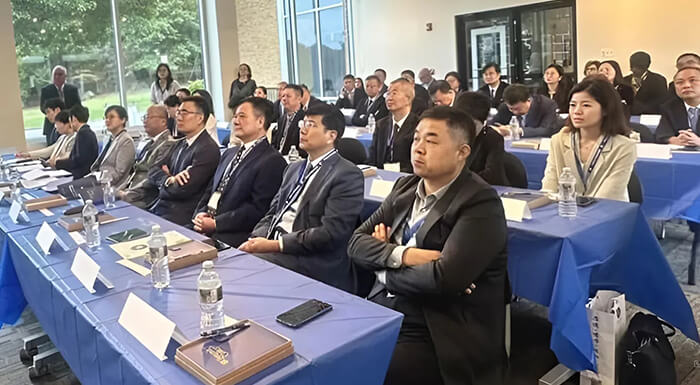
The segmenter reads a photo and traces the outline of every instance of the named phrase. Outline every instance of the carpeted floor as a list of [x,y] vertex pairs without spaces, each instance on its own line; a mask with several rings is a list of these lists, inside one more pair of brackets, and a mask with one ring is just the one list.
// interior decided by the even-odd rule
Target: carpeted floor
[[[525,300],[512,304],[512,340],[511,363],[507,385],[537,385],[537,380],[557,363],[556,358],[549,348],[549,335],[552,327],[547,320],[547,308]],[[0,385],[49,384],[67,385],[80,384],[68,368],[54,373],[33,382],[29,380],[27,368],[20,362],[18,354],[23,337],[36,333],[42,329],[30,309],[26,309],[18,325],[0,328]],[[692,235],[684,223],[674,222],[666,225],[666,238],[660,242],[666,256],[694,311],[696,321],[700,326],[700,287],[686,285]],[[700,345],[678,333],[671,339],[676,355],[676,368],[679,385],[700,385]],[[628,302],[628,313],[630,318],[636,311],[643,310]],[[576,375],[566,384],[578,384],[578,379]],[[696,273],[700,279],[700,268]]]

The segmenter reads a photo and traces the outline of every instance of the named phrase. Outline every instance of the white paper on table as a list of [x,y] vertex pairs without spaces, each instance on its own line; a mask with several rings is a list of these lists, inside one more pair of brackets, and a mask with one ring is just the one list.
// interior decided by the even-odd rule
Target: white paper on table
[[26,159],[20,158],[17,158],[6,161],[5,162],[5,163],[14,167],[20,167],[39,164],[43,163],[39,160],[33,160],[21,162],[22,161]]
[[644,114],[640,115],[640,124],[647,126],[657,127],[660,123],[661,115],[651,114]]
[[637,157],[640,158],[665,159],[671,159],[672,156],[671,151],[671,145],[648,143],[636,143]]
[[345,131],[344,132],[343,137],[348,138],[357,138],[358,134],[358,130],[356,128],[352,127],[346,127]]
[[384,163],[383,168],[384,166],[384,170],[395,172],[400,172],[400,164],[398,163]]
[[49,217],[53,216],[54,214],[53,212],[46,208],[43,208],[38,211],[44,215],[44,216]]
[[8,213],[10,218],[14,223],[18,223],[18,217],[20,212],[22,208],[21,204],[17,201],[13,201],[10,208],[9,213]]
[[392,190],[394,185],[394,181],[389,181],[378,179],[374,179],[372,182],[369,195],[376,197],[385,198],[389,195]]
[[159,359],[162,361],[166,359],[165,352],[176,325],[170,320],[133,293],[130,293],[119,317],[118,322],[124,328]]
[[94,283],[101,267],[89,256],[85,252],[82,248],[78,248],[77,250],[70,270],[89,292],[95,294]]
[[550,151],[551,143],[551,138],[541,138],[540,141],[538,149],[542,151]]
[[115,262],[145,277],[151,273],[151,271],[147,268],[132,261],[127,259],[122,259]]
[[532,219],[532,216],[526,201],[510,198],[501,197],[506,219],[512,221],[521,222],[525,219]]
[[81,234],[79,231],[71,231],[73,232],[69,232],[69,234],[74,241],[75,241],[77,245],[86,244],[86,240]]
[[55,232],[47,222],[43,222],[36,236],[36,240],[45,255],[49,254],[50,248],[57,236]]
[[26,193],[22,193],[24,194],[21,194],[22,198],[26,200],[31,200],[36,198],[30,194]]
[[5,196],[9,196],[11,192],[11,187],[7,186],[1,186],[0,189],[0,198],[4,197]]
[[[51,177],[47,178],[43,178],[35,180],[22,180],[21,183],[22,187],[29,189],[44,187],[50,183],[54,182],[58,179]],[[34,199],[34,197],[32,197],[28,199]]]
[[45,172],[48,176],[56,178],[61,177],[71,176],[72,174],[69,172],[65,170],[47,170],[49,171],[45,171]]
[[16,171],[21,174],[30,171],[38,169],[43,169],[44,167],[39,162],[38,164],[34,164],[19,166],[16,167]]
[[47,171],[45,171],[42,169],[34,169],[22,174],[22,179],[31,181],[46,177],[48,177]]

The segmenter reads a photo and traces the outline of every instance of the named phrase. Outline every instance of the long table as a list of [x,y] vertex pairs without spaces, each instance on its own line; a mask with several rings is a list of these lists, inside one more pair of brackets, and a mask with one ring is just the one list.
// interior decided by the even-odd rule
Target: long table
[[[610,289],[625,293],[628,300],[655,313],[677,327],[688,337],[700,342],[692,311],[638,204],[606,200],[601,200],[587,208],[579,208],[578,216],[572,220],[558,217],[556,204],[532,210],[533,219],[521,223],[508,221],[508,270],[514,294],[549,307],[549,319],[552,323],[551,348],[561,363],[576,371],[594,368],[595,361],[591,334],[585,308],[586,300],[599,289]],[[376,179],[394,181],[404,174],[379,169],[377,176],[365,178],[365,218],[382,203],[383,198],[369,195],[371,183]],[[514,190],[498,187],[498,191]]]
[[[35,241],[38,225],[7,232],[1,258],[9,262],[21,288],[18,297],[26,298],[44,329],[83,384],[199,384],[198,380],[174,364],[175,343],[171,343],[166,353],[169,359],[161,362],[119,325],[117,319],[129,293],[134,293],[176,323],[187,339],[196,339],[200,327],[196,283],[200,268],[194,265],[171,274],[171,286],[162,292],[153,289],[149,277],[143,277],[115,263],[119,256],[104,243],[100,249],[89,254],[101,265],[101,273],[113,283],[116,288],[108,290],[96,282],[96,294],[90,294],[69,271],[77,246],[65,229],[54,223],[53,227],[60,240],[54,244],[49,255],[43,255]],[[346,384],[380,384],[384,378],[402,320],[401,314],[282,268],[235,249],[231,249],[220,253],[215,265],[223,280],[225,312],[231,317],[252,319],[290,338],[295,346],[295,355],[247,380],[243,384],[306,384],[323,383]],[[202,235],[176,225],[132,206],[126,206],[109,212],[114,216],[128,219],[99,227],[103,238],[112,233],[135,227],[148,229],[154,224],[160,224],[164,231],[176,230],[193,239],[204,239]],[[300,329],[292,329],[275,322],[275,316],[311,298],[316,298],[334,305],[334,310]],[[5,268],[0,273],[0,281],[4,281],[9,271]],[[22,301],[16,299],[15,306],[23,307]]]

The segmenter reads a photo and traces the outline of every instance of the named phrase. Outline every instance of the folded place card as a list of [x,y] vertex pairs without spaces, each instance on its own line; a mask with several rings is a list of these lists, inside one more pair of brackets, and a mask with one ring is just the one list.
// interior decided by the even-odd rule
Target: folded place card
[[381,198],[385,198],[389,195],[392,190],[394,185],[394,181],[388,181],[380,179],[374,179],[372,182],[369,195]]
[[43,222],[36,236],[36,240],[45,255],[49,253],[50,248],[57,236],[55,232],[47,222]]
[[384,167],[384,170],[395,172],[400,172],[400,163],[385,163],[383,167]]
[[14,200],[12,203],[8,214],[10,218],[14,223],[18,223],[18,217],[21,211],[22,207],[20,203],[18,201]]
[[130,293],[119,317],[118,322],[124,328],[159,359],[162,361],[166,359],[165,352],[176,325],[170,320],[133,293]]
[[672,159],[671,146],[662,144],[646,143],[636,143],[637,157],[640,158],[663,159]]
[[521,222],[525,219],[532,219],[531,213],[527,201],[517,199],[501,197],[502,202],[506,218],[508,220],[519,222]]
[[128,259],[122,259],[115,262],[143,276],[147,276],[151,273],[149,269],[132,261]]
[[661,117],[661,115],[651,114],[641,114],[639,123],[646,126],[650,126],[655,127],[659,125]]
[[39,212],[43,214],[44,216],[49,217],[54,215],[55,214],[48,209],[46,208],[42,208],[44,209],[40,209]]
[[100,268],[99,264],[98,264],[79,247],[77,250],[70,270],[90,293],[95,293],[94,287],[94,283],[97,278]]
[[544,151],[550,151],[551,142],[551,138],[541,138],[540,141],[539,146],[539,150]]

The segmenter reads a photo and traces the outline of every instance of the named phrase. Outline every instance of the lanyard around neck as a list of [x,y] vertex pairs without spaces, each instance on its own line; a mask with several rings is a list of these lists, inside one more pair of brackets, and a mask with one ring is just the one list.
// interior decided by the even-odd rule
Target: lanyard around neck
[[581,162],[577,153],[576,138],[576,133],[572,133],[571,138],[571,144],[574,155],[576,165],[578,173],[581,178],[584,188],[584,193],[587,188],[587,180],[594,168],[602,153],[603,149],[609,140],[611,136],[606,134],[601,142],[597,148],[585,173],[582,167]]

